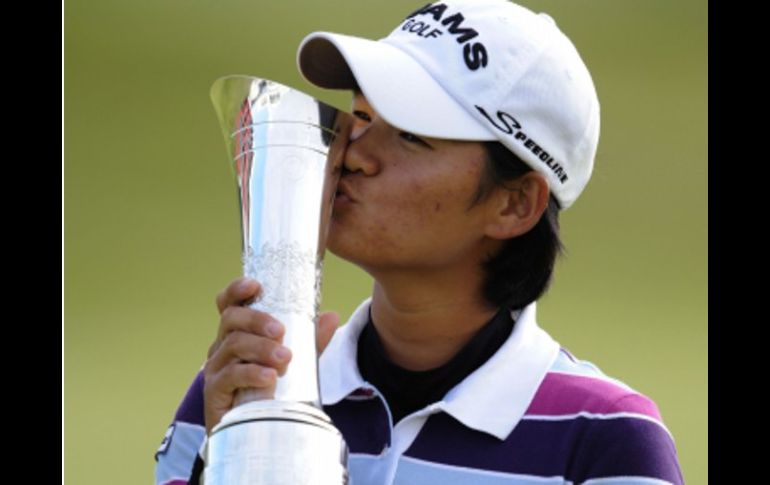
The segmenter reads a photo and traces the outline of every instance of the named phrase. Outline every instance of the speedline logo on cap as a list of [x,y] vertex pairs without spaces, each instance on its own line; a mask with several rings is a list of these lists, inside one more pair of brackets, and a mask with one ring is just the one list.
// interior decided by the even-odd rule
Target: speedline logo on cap
[[513,116],[506,112],[498,110],[497,115],[499,123],[494,120],[483,107],[475,104],[475,107],[481,115],[485,117],[488,122],[498,130],[508,135],[513,135],[515,140],[522,144],[526,149],[530,151],[550,169],[562,184],[566,183],[569,177],[564,167],[559,163],[555,161],[553,157],[532,138],[524,132],[521,124]]
[[489,57],[486,48],[482,42],[468,42],[480,36],[474,28],[460,26],[466,20],[462,13],[458,12],[444,17],[448,6],[442,3],[435,4],[427,4],[409,15],[401,26],[401,30],[425,38],[436,38],[444,34],[443,30],[428,20],[415,18],[419,16],[430,16],[436,21],[447,28],[448,33],[455,36],[458,43],[462,45],[463,59],[468,69],[473,71],[487,66]]

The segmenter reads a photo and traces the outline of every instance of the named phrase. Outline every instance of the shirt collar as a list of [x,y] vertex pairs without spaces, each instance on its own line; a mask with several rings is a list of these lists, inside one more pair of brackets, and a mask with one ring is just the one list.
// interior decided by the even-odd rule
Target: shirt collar
[[[559,353],[559,346],[536,322],[536,303],[532,303],[519,312],[512,313],[517,322],[510,336],[497,352],[483,365],[447,393],[444,399],[431,407],[436,410],[443,410],[468,427],[491,434],[502,440],[506,438],[521,419],[534,397],[536,392]],[[368,319],[368,313],[371,299],[367,299],[354,312],[346,325],[339,329],[320,358],[320,382],[323,405],[329,405],[337,403],[356,390],[367,386],[357,367],[357,340]]]
[[357,362],[357,346],[359,335],[368,321],[369,309],[372,298],[368,298],[354,311],[347,323],[336,331],[331,341],[319,358],[319,375],[321,394],[321,401],[323,405],[331,405],[337,403],[356,390],[365,386],[365,382],[358,369]]

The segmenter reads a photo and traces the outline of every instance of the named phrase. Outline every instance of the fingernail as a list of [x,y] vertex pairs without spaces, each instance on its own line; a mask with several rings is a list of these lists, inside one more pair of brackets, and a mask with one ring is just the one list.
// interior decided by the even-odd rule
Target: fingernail
[[273,369],[269,368],[264,368],[260,370],[260,375],[265,379],[271,379],[273,376],[275,371]]
[[283,361],[287,360],[290,356],[290,352],[287,348],[283,347],[278,347],[274,352],[274,354],[275,358],[281,361]]
[[269,337],[278,337],[282,330],[282,325],[278,321],[272,320],[266,325],[265,330]]
[[244,278],[240,283],[239,287],[241,291],[246,291],[251,288],[252,285],[254,280],[253,280],[249,278]]

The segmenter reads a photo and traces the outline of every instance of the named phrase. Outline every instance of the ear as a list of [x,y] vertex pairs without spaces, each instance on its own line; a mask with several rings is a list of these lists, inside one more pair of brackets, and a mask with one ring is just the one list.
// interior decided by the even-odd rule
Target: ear
[[491,198],[490,212],[490,220],[485,229],[485,233],[488,237],[500,240],[509,239],[524,234],[530,230],[537,224],[548,205],[549,197],[549,187],[548,182],[540,172],[531,171],[508,183],[503,187],[497,187]]

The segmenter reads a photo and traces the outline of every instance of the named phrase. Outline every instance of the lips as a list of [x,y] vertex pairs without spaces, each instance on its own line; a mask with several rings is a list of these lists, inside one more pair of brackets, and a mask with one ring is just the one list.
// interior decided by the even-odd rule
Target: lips
[[347,180],[341,178],[337,186],[336,197],[337,200],[342,200],[352,202],[356,202],[357,198],[354,192],[351,188]]

